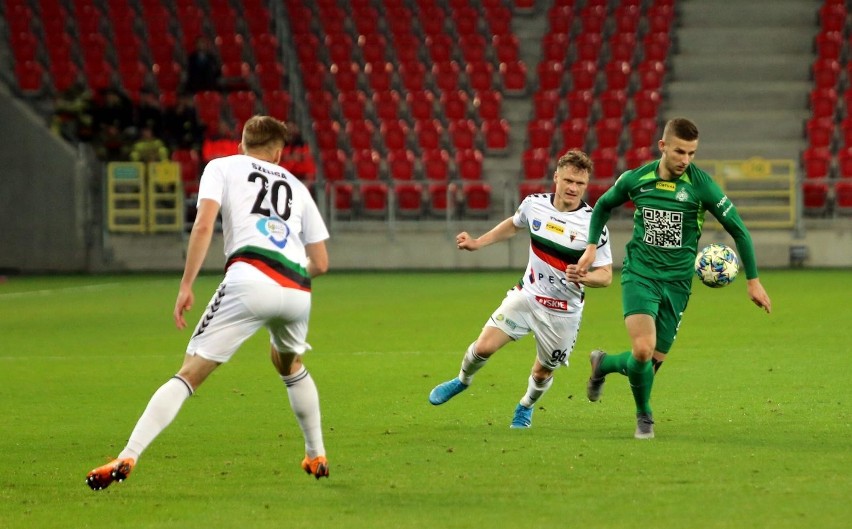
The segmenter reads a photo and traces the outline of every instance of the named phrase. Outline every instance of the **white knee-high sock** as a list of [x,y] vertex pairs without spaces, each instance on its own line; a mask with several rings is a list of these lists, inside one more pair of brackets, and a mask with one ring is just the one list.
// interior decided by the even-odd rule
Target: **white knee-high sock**
[[321,424],[321,417],[318,393],[315,383],[304,366],[296,374],[281,377],[286,386],[291,407],[296,417],[304,436],[306,454],[310,459],[325,454]]
[[163,384],[153,395],[131,434],[126,446],[118,457],[123,458],[129,457],[138,461],[141,454],[156,437],[170,424],[177,414],[185,400],[192,395],[193,391],[189,383],[182,378],[176,375]]
[[527,408],[532,407],[539,398],[551,387],[553,380],[553,376],[548,377],[548,378],[540,383],[531,375],[529,378],[527,391],[520,401],[520,404]]
[[460,381],[466,385],[469,385],[472,381],[473,376],[484,366],[488,359],[487,357],[483,357],[476,354],[475,341],[468,348],[462,360],[461,369],[458,377]]

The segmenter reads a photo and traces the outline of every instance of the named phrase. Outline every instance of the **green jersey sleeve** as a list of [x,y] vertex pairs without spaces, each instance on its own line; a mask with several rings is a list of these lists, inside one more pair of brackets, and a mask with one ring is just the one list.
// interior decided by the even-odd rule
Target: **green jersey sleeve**
[[753,243],[751,236],[732,201],[726,196],[718,185],[708,174],[698,171],[694,179],[701,184],[696,186],[700,199],[705,208],[718,220],[723,227],[733,238],[744,267],[747,279],[752,279],[758,277],[758,273]]
[[615,184],[611,187],[599,198],[594,207],[590,223],[589,239],[589,243],[597,244],[604,228],[611,215],[612,210],[628,201],[629,200],[628,189],[624,184],[628,178],[628,173],[625,173],[616,180]]

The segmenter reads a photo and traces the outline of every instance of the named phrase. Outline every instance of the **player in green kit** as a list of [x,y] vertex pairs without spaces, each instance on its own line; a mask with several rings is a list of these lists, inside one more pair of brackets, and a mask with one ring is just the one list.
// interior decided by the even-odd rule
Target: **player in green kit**
[[591,354],[592,373],[587,386],[587,397],[592,401],[599,400],[606,374],[617,372],[627,375],[636,405],[637,427],[634,436],[639,439],[654,438],[653,420],[650,399],[654,376],[671,348],[690,296],[695,257],[705,215],[708,210],[733,238],[745,269],[748,295],[753,303],[767,312],[771,312],[771,300],[759,280],[752,240],[735,207],[709,175],[692,165],[698,143],[698,128],[688,119],[676,118],[667,123],[658,146],[661,153],[660,159],[624,173],[594,206],[587,247],[577,266],[579,275],[586,272],[594,260],[598,238],[613,209],[631,200],[635,205],[633,236],[627,244],[621,277],[623,312],[632,350],[612,355],[596,349]]

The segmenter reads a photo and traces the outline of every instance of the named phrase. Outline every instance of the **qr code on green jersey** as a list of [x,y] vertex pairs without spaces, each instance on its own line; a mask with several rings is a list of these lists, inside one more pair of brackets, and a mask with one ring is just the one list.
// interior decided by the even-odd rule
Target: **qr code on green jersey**
[[644,242],[649,245],[664,248],[678,248],[682,246],[683,213],[681,212],[643,208],[643,216],[645,231]]

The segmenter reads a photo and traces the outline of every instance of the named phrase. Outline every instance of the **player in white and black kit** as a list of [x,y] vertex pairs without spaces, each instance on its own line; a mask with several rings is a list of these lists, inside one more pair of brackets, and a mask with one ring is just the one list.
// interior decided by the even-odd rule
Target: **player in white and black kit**
[[428,396],[431,404],[439,406],[466,389],[471,383],[474,375],[496,351],[511,341],[532,333],[536,340],[536,356],[526,392],[516,407],[511,428],[530,428],[534,403],[551,387],[553,371],[562,365],[567,365],[580,325],[584,299],[584,287],[606,287],[612,282],[612,261],[607,232],[601,237],[593,270],[580,279],[575,265],[586,247],[592,208],[582,200],[593,168],[590,158],[581,151],[572,150],[560,157],[553,178],[556,192],[531,195],[525,198],[514,215],[506,219],[484,235],[474,239],[465,231],[456,237],[458,248],[471,251],[508,239],[522,230],[528,230],[530,237],[529,263],[523,276],[486,323],[479,337],[466,350],[458,376],[435,387]]
[[242,343],[263,326],[269,331],[272,361],[286,387],[291,406],[304,435],[306,452],[301,468],[317,478],[327,477],[329,472],[323,441],[318,393],[313,380],[302,363],[301,355],[310,348],[306,340],[311,302],[311,279],[328,271],[328,258],[325,242],[329,235],[320,213],[307,188],[288,171],[277,165],[288,137],[286,124],[267,116],[254,116],[244,126],[239,154],[210,161],[205,168],[200,184],[197,215],[189,240],[185,267],[174,309],[175,324],[180,330],[186,327],[184,313],[194,305],[193,286],[209,248],[217,217],[221,211],[225,253],[227,257],[226,273],[199,322],[188,344],[183,364],[178,373],[155,392],[133,431],[125,448],[114,461],[90,471],[86,479],[90,487],[99,490],[126,478],[146,448],[173,420],[183,403],[218,366],[229,360]]

